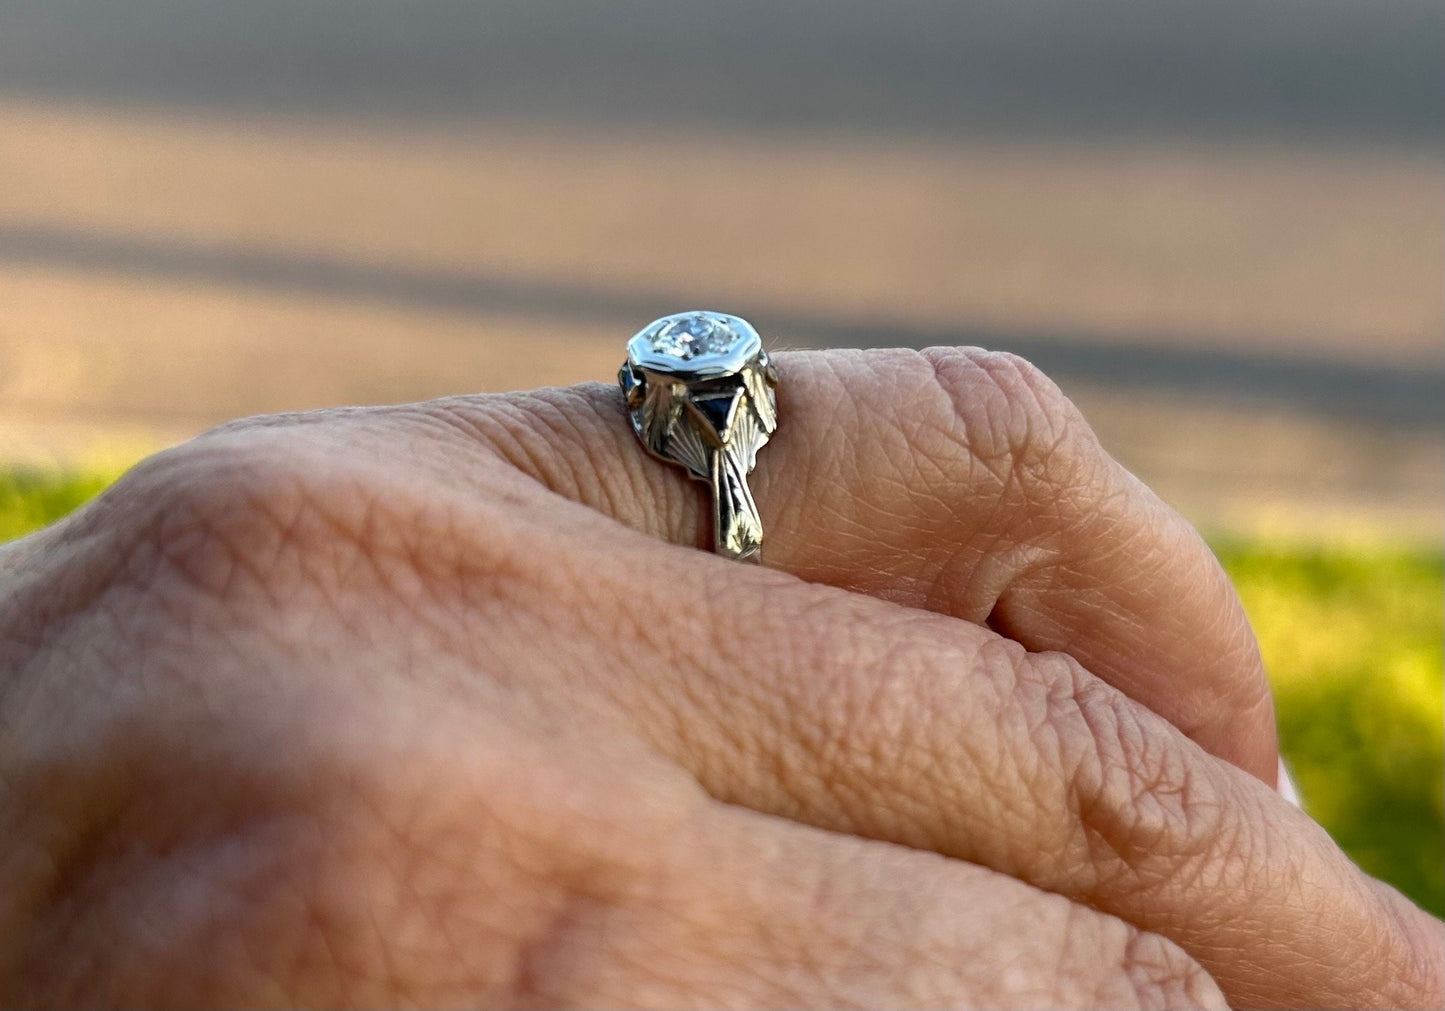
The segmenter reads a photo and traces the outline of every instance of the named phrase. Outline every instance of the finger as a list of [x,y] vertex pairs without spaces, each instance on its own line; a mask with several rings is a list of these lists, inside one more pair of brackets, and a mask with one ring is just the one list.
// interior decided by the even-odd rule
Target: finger
[[[12,831],[0,856],[0,1006],[251,1007],[1225,1007],[1220,993],[1197,963],[1164,939],[999,874],[930,854],[809,828],[713,801],[675,767],[624,735],[599,733],[582,706],[526,705],[525,688],[549,684],[542,670],[470,695],[451,683],[459,665],[484,683],[488,672],[443,649],[449,605],[437,595],[412,599],[424,643],[358,639],[359,621],[384,622],[373,581],[407,581],[396,566],[335,570],[318,550],[306,553],[336,611],[271,604],[271,623],[235,622],[239,587],[225,621],[209,622],[210,601],[193,602],[172,638],[120,643],[110,625],[135,599],[79,613],[58,635],[117,657],[118,684],[86,692],[45,682],[9,740],[0,822]],[[278,514],[304,542],[318,536],[316,512],[286,510]],[[146,679],[145,705],[129,708],[137,679]],[[302,585],[271,584],[291,604]],[[165,608],[165,597],[152,589],[143,609]],[[63,649],[61,667],[86,653]]]
[[[979,863],[1104,911],[1172,939],[1201,962],[1236,1006],[1429,1006],[1443,984],[1440,924],[1357,870],[1316,824],[1261,783],[1206,754],[1162,718],[1095,678],[1064,653],[1032,654],[988,629],[635,538],[610,541],[580,525],[565,545],[548,545],[553,525],[524,526],[508,533],[541,574],[531,592],[555,610],[545,637],[561,665],[588,657],[576,676],[613,694],[621,717],[658,748],[688,768],[715,798],[822,827],[908,845]],[[574,585],[567,565],[589,573],[585,587]],[[607,613],[605,632],[582,616]]]
[[[1274,785],[1277,769],[1274,717],[1269,689],[1248,622],[1218,563],[1189,525],[1107,455],[1078,412],[1048,379],[1016,357],[969,349],[778,354],[780,429],[759,457],[753,483],[767,534],[764,562],[804,578],[990,625],[1033,650],[1065,650],[1102,678],[1173,722],[1208,750]],[[433,410],[458,420],[546,486],[647,532],[684,544],[707,544],[705,493],[679,470],[646,457],[634,440],[615,389],[595,385],[506,397],[440,401]]]
[[694,823],[668,837],[658,860],[655,832],[635,848],[650,861],[629,876],[631,884],[570,918],[566,937],[530,962],[531,1002],[539,1006],[747,1007],[1130,1008],[1226,1007],[1223,997],[1202,968],[1175,945],[1118,920],[986,869],[907,849],[819,830],[714,803]]
[[[476,671],[528,672],[499,686],[508,699],[540,692],[533,708],[551,713],[565,699],[578,721],[608,714],[681,763],[716,798],[823,827],[961,857],[1071,897],[1172,939],[1207,967],[1235,1003],[1256,1006],[1430,1006],[1442,986],[1439,924],[1358,873],[1315,826],[1260,784],[1205,755],[1156,716],[1094,679],[1064,654],[1033,655],[985,628],[670,546],[628,530],[594,510],[561,501],[513,469],[457,458],[477,443],[416,440],[398,460],[396,413],[362,412],[357,425],[313,424],[314,439],[294,426],[217,437],[152,464],[63,532],[79,547],[105,517],[193,515],[206,538],[167,546],[168,559],[195,585],[215,588],[234,622],[243,600],[274,611],[278,571],[298,576],[354,634],[393,617],[376,603],[379,591],[413,632],[400,656],[379,656],[361,666],[418,676],[449,657],[464,667],[440,680],[484,712],[496,693],[477,692]],[[302,657],[330,649],[304,622],[284,625],[286,647]],[[102,541],[96,564],[136,565]],[[436,425],[446,418],[425,407],[415,420]]]

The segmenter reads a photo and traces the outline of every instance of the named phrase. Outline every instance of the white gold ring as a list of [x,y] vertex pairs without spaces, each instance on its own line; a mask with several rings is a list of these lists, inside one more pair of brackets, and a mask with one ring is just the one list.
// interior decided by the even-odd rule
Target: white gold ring
[[775,388],[777,376],[755,328],[739,317],[709,311],[690,311],[657,319],[634,336],[627,344],[627,359],[618,374],[633,428],[644,447],[657,458],[684,468],[691,477],[710,486],[713,502],[715,552],[733,559],[757,559],[764,531],[747,479],[759,451],[777,428]]

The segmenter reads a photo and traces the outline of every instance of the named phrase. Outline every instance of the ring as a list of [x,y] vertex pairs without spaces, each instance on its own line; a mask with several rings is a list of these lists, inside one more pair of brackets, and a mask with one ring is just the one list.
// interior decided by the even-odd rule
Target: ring
[[747,481],[758,452],[777,428],[775,387],[778,378],[755,328],[739,317],[707,311],[690,311],[660,318],[638,332],[627,344],[627,357],[618,374],[633,429],[647,451],[661,460],[684,468],[693,479],[708,483],[713,494],[714,551],[731,559],[756,559],[763,543],[762,523]]

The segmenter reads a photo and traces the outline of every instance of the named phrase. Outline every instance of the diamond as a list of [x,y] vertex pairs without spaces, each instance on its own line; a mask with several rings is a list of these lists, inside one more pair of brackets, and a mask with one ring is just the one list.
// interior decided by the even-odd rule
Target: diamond
[[689,360],[700,355],[725,353],[745,336],[733,328],[723,316],[705,312],[694,312],[672,318],[650,338],[652,347],[656,352],[684,360]]

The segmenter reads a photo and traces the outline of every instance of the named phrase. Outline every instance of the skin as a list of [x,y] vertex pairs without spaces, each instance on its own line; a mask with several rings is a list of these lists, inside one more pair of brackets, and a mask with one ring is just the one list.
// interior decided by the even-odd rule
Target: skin
[[1251,632],[1228,582],[1192,529],[1106,456],[1069,402],[1026,362],[973,349],[779,354],[781,426],[753,479],[768,536],[762,568],[692,550],[707,540],[703,491],[635,446],[616,391],[602,385],[240,421],[144,463],[86,510],[0,552],[0,1000],[7,1005],[486,1005],[539,1006],[1438,1007],[1444,983],[1441,924],[1354,867],[1315,824],[1272,790],[1277,758],[1270,698]]

